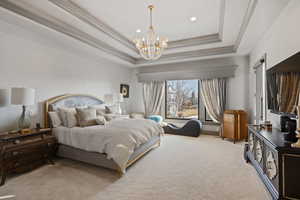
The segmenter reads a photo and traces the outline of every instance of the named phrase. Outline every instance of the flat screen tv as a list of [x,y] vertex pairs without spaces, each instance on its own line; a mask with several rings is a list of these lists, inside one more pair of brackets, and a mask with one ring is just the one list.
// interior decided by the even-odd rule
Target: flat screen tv
[[296,105],[298,105],[300,89],[300,51],[298,53],[290,57],[278,64],[269,69],[266,74],[267,76],[267,97],[268,107],[273,113],[290,115],[292,116],[296,114]]

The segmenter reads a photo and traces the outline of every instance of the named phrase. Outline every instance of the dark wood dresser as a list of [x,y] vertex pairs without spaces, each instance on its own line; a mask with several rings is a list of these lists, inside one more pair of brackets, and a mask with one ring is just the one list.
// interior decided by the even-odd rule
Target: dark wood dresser
[[53,163],[52,156],[54,155],[57,148],[57,143],[56,139],[52,134],[50,129],[42,129],[38,130],[32,130],[31,133],[23,134],[18,133],[12,134],[0,134],[0,170],[1,180],[0,185],[4,185],[7,174],[12,173],[18,173],[28,171],[47,162],[49,163]]
[[248,126],[248,142],[245,146],[245,160],[253,165],[261,179],[271,194],[274,199],[289,199],[294,200],[300,199],[300,149],[291,147],[291,142],[285,141],[283,137],[283,133],[278,129],[273,129],[269,131],[261,129],[255,126]]

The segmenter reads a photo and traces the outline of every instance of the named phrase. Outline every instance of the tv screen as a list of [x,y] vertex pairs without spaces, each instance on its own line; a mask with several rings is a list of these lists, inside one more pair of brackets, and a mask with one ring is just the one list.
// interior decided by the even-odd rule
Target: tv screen
[[268,70],[267,71],[267,95],[268,109],[275,113],[282,114],[288,114],[292,115],[296,114],[296,105],[298,105],[300,89],[300,51],[298,53],[292,56]]

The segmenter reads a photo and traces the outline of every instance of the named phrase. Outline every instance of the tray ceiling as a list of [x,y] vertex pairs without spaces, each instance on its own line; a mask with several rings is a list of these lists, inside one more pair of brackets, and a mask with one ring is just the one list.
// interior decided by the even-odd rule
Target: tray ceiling
[[[288,0],[266,0],[262,2],[255,0],[188,0],[182,1],[166,0],[162,1],[156,0],[151,1],[133,0],[125,0],[121,1],[113,0],[108,1],[90,0],[45,0],[41,1],[9,0],[0,0],[0,6],[39,24],[47,27],[71,37],[108,54],[133,66],[137,66],[200,59],[211,57],[215,57],[238,54],[240,48],[245,54],[251,49],[259,37],[263,34],[267,27],[261,27],[257,30],[255,26],[256,22],[250,19],[254,18],[257,21],[262,20],[256,17],[262,14],[256,12],[262,10],[270,16],[277,16],[281,10],[288,2]],[[153,15],[155,30],[162,36],[166,36],[170,40],[168,48],[159,60],[150,62],[142,59],[139,55],[132,41],[134,37],[146,32],[148,27],[149,19],[147,7],[150,4],[155,4],[155,9]],[[188,19],[193,16],[197,17],[197,22],[192,22]],[[274,19],[267,18],[266,24],[272,24]],[[135,33],[136,29],[141,29],[142,33]],[[276,4],[276,6],[267,6],[271,3]],[[250,21],[252,25],[248,28]],[[242,43],[243,39],[248,41]]]
[[[74,0],[72,1],[99,19],[113,27],[118,31],[129,39],[133,38],[137,35],[135,31],[140,28],[144,33],[148,30],[149,20],[149,13],[147,6],[151,3],[155,5],[153,13],[153,19],[154,27],[160,35],[166,35],[171,41],[218,33],[221,0],[187,0],[183,1],[165,0],[148,1],[136,0],[121,0],[123,1],[115,0],[106,1],[92,0],[87,1],[85,0]],[[193,16],[197,17],[197,21],[193,22],[190,22],[189,18]]]

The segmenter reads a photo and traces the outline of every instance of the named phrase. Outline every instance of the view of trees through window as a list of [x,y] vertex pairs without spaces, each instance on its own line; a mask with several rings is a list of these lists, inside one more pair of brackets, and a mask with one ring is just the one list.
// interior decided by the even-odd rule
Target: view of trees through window
[[166,81],[166,118],[173,118],[190,119],[194,118],[198,119],[198,106],[199,102],[198,89],[198,80],[173,80],[171,81]]

